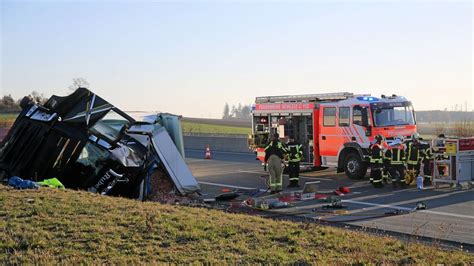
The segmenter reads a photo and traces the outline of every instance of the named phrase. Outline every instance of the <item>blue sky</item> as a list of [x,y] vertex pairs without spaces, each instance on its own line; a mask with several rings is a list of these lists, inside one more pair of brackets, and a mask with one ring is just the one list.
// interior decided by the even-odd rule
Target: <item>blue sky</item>
[[73,77],[83,77],[88,80],[93,91],[125,110],[157,110],[198,117],[220,117],[224,104],[251,103],[255,96],[346,91],[376,95],[394,93],[406,96],[413,101],[417,110],[452,108],[467,103],[470,110],[474,103],[472,55],[473,11],[472,1],[442,2],[413,1],[305,2],[225,2],[181,1],[177,2],[125,1],[1,1],[1,61],[0,92],[18,98],[34,90],[49,94],[65,95]]

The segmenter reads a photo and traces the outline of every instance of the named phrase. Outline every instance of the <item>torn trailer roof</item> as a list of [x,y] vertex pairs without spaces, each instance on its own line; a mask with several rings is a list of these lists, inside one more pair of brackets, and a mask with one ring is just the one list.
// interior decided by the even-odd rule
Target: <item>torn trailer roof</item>
[[184,161],[182,155],[167,132],[166,128],[157,123],[136,121],[124,112],[85,88],[80,88],[67,97],[52,96],[44,105],[36,104],[26,98],[22,102],[22,110],[8,134],[0,144],[0,169],[5,177],[18,176],[36,181],[40,181],[49,178],[57,178],[68,188],[81,189],[106,195],[113,195],[143,199],[150,190],[149,186],[152,170],[163,169],[174,184],[176,192],[185,195],[200,191],[199,185]]

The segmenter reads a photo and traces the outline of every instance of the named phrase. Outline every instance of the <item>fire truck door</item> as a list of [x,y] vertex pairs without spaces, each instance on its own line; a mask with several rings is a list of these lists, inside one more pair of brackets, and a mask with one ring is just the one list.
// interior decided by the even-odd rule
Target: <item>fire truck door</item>
[[292,119],[292,129],[291,127],[292,132],[289,134],[292,134],[297,142],[301,144],[303,149],[303,158],[302,162],[306,162],[307,163],[312,162],[313,158],[309,144],[313,137],[312,126],[312,118],[311,113],[307,115],[295,116]]
[[339,129],[336,124],[337,119],[336,112],[337,114],[336,107],[330,106],[324,106],[321,113],[322,117],[320,120],[320,136],[319,134],[320,152],[323,160],[323,164],[330,165],[337,164],[337,155],[339,147],[339,139],[341,138],[340,134]]

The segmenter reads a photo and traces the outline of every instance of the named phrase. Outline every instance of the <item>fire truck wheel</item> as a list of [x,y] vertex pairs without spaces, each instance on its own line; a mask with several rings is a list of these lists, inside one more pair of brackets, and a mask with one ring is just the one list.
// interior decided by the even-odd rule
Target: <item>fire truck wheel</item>
[[359,155],[355,153],[349,153],[346,157],[344,161],[344,170],[346,174],[349,178],[356,179],[361,179],[365,177],[367,171],[367,167],[362,161]]

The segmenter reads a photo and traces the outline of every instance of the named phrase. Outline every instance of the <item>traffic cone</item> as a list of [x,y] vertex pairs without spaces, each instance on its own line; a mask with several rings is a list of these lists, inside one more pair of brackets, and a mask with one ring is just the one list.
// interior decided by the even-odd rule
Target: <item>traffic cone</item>
[[211,153],[209,145],[209,143],[206,148],[205,156],[204,159],[211,159]]

